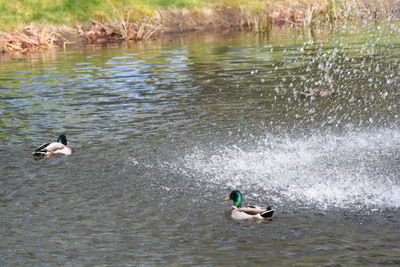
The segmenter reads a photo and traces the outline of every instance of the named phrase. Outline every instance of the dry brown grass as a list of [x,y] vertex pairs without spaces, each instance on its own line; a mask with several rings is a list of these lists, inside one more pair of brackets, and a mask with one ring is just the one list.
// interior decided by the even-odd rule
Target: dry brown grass
[[75,34],[72,28],[65,27],[45,26],[33,24],[29,24],[20,31],[12,33],[8,33],[0,32],[0,52],[5,53],[16,52],[25,53],[34,51],[38,51],[51,48],[56,45],[57,46],[61,46],[65,43],[72,39]]
[[159,28],[159,26],[150,23],[140,22],[129,22],[116,20],[112,20],[106,24],[96,21],[92,21],[91,25],[87,27],[83,26],[82,25],[78,27],[80,36],[85,42],[89,44],[102,43],[107,43],[118,42],[126,40],[145,40],[151,37]]

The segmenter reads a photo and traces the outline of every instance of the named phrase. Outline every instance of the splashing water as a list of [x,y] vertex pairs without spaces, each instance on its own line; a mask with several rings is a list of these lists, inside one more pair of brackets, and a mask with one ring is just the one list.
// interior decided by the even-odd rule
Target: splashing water
[[289,205],[295,207],[300,205],[311,206],[321,209],[338,208],[400,208],[400,180],[398,175],[399,171],[400,133],[398,129],[383,129],[372,132],[355,132],[343,135],[319,134],[298,138],[268,136],[257,141],[257,145],[253,148],[225,147],[216,152],[212,152],[199,149],[183,158],[185,171],[193,174],[204,183],[214,183],[226,186],[231,189],[238,189],[249,192],[259,192],[263,190],[273,203]]

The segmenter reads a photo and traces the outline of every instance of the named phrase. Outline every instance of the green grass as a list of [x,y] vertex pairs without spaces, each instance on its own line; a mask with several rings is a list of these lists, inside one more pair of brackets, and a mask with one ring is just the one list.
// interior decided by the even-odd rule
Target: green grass
[[276,5],[278,10],[282,8],[297,8],[303,6],[303,11],[313,6],[327,6],[327,16],[332,23],[337,14],[349,12],[346,5],[359,6],[366,6],[366,3],[375,3],[370,7],[380,11],[387,3],[392,10],[397,0],[382,0],[378,1],[360,0],[0,0],[0,31],[11,32],[18,30],[30,23],[57,25],[75,26],[80,23],[87,23],[93,20],[97,20],[101,22],[109,22],[116,19],[121,20],[140,21],[143,17],[147,17],[151,18],[157,15],[156,10],[170,8],[186,8],[190,10],[204,9],[213,5],[222,5],[225,7],[233,7],[246,6],[248,10],[254,11],[261,14],[265,11],[266,6]]
[[103,21],[118,17],[118,12],[125,12],[130,11],[132,20],[144,15],[150,17],[155,15],[155,10],[159,8],[168,8],[172,7],[193,9],[194,8],[200,8],[206,6],[210,3],[221,1],[221,0],[214,1],[210,0],[17,0],[13,1],[7,0],[0,0],[0,31],[5,31],[7,32],[14,31],[27,24],[34,22],[44,24],[49,24],[73,26],[79,23],[84,23],[93,19]]

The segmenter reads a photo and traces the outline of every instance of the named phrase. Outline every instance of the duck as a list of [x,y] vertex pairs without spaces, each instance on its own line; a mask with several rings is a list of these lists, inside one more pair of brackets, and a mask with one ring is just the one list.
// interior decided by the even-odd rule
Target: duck
[[36,148],[31,154],[35,157],[50,157],[56,154],[72,155],[72,149],[68,145],[67,139],[65,135],[60,135],[57,140],[56,142],[46,143]]
[[327,97],[336,94],[336,92],[334,89],[335,82],[331,81],[328,83],[328,87],[323,88],[319,88],[307,89],[302,92],[300,92],[300,95],[305,98],[308,97]]
[[233,204],[230,210],[231,215],[232,219],[237,220],[245,220],[249,221],[260,220],[272,220],[272,216],[275,210],[269,206],[266,208],[261,207],[252,205],[250,206],[241,207],[243,198],[242,194],[239,190],[235,190],[230,193],[230,195],[223,200],[232,200]]
[[325,97],[334,95],[335,93],[334,89],[330,88],[315,88],[313,89],[308,89],[300,93],[302,97],[306,98],[307,97]]

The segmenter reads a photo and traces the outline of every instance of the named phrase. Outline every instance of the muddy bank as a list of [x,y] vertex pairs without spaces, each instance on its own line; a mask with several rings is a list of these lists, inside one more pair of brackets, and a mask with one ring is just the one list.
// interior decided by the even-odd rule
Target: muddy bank
[[243,5],[234,6],[217,4],[201,10],[175,9],[168,9],[158,10],[155,17],[143,17],[138,21],[131,21],[129,17],[129,10],[125,16],[120,11],[118,17],[104,21],[92,21],[88,24],[79,24],[74,27],[40,25],[34,24],[28,25],[20,31],[11,33],[0,32],[0,53],[27,53],[57,47],[67,47],[73,45],[82,45],[120,42],[126,40],[145,40],[151,38],[155,38],[172,33],[179,33],[199,31],[218,31],[241,30],[270,33],[273,27],[299,27],[316,28],[321,26],[355,19],[370,20],[386,19],[393,20],[399,20],[400,6],[397,0],[372,1],[364,0],[350,0],[346,1],[324,0],[314,1],[300,0],[298,1],[277,1],[273,3],[269,1],[261,1],[257,8]]

